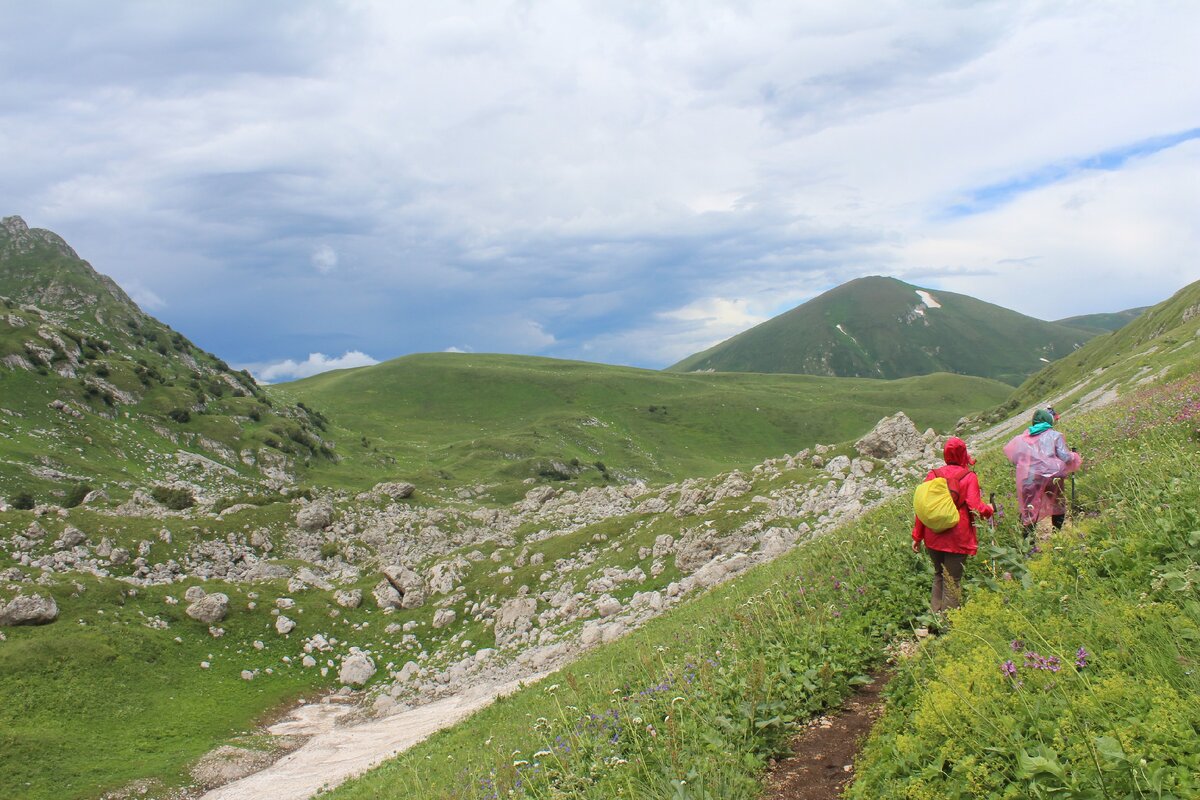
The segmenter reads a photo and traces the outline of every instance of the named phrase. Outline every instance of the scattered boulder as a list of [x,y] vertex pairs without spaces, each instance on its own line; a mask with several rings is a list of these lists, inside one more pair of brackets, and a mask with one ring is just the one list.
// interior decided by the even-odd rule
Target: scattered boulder
[[426,589],[424,581],[419,574],[403,565],[394,565],[383,568],[382,572],[386,580],[396,591],[400,596],[400,605],[406,609],[413,609],[422,606],[426,600]]
[[351,648],[349,655],[343,658],[339,669],[338,678],[341,683],[352,686],[362,686],[376,673],[376,667],[371,658],[357,648]]
[[200,585],[194,585],[187,588],[184,594],[184,600],[190,603],[194,603],[205,597],[206,592]]
[[382,609],[394,609],[402,607],[403,598],[399,591],[385,578],[378,583],[374,588],[372,593],[378,607]]
[[430,591],[436,594],[446,595],[450,594],[461,584],[464,570],[469,567],[469,563],[465,559],[457,558],[450,561],[438,563],[430,569],[428,582]]
[[353,589],[351,590],[342,590],[335,592],[334,597],[335,602],[341,607],[354,609],[360,606],[364,595],[360,589]]
[[296,515],[296,525],[305,531],[314,532],[322,530],[332,524],[333,514],[332,502],[327,498],[321,498],[304,506]]
[[370,493],[377,498],[389,498],[395,500],[402,499],[406,499],[412,496],[415,490],[415,485],[405,482],[386,482],[377,484]]
[[208,625],[222,621],[228,613],[229,598],[223,593],[215,593],[205,595],[188,606],[185,611],[188,616],[195,620]]
[[285,635],[291,632],[296,627],[296,623],[286,616],[280,615],[275,622],[275,628],[280,635]]
[[34,595],[17,595],[7,605],[0,609],[0,626],[39,625],[50,624],[57,619],[59,611],[56,603],[53,597],[45,597]]
[[454,623],[457,617],[456,612],[450,609],[439,609],[435,614],[432,623],[433,628],[440,629]]

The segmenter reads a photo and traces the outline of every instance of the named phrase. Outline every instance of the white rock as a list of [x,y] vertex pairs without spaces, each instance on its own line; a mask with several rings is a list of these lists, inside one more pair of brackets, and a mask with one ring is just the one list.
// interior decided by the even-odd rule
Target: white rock
[[296,622],[285,616],[279,616],[275,622],[275,627],[278,633],[282,635],[285,635],[291,632],[296,626]]
[[341,683],[352,686],[360,686],[366,683],[376,673],[376,667],[372,659],[356,648],[351,648],[350,654],[342,659],[338,674],[338,678]]

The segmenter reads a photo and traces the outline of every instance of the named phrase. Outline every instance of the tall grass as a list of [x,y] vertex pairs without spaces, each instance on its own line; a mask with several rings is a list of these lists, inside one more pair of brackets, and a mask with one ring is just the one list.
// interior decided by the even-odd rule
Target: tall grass
[[1182,798],[1200,796],[1200,572],[1195,555],[1200,544],[1200,456],[1197,451],[1198,380],[1191,379],[1142,393],[1120,406],[1082,421],[1074,434],[1091,449],[1092,465],[1087,477],[1099,514],[1054,537],[1029,564],[1025,580],[1003,581],[979,592],[953,619],[953,632],[914,660],[893,682],[889,710],[864,752],[850,798]]

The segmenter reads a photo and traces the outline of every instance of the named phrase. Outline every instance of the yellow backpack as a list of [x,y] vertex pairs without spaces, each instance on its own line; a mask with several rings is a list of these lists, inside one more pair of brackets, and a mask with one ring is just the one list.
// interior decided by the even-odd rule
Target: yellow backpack
[[951,477],[943,476],[940,470],[935,470],[932,477],[920,484],[914,492],[913,502],[915,515],[926,527],[935,532],[944,532],[956,526],[960,519],[960,510],[958,505],[959,491],[958,481]]

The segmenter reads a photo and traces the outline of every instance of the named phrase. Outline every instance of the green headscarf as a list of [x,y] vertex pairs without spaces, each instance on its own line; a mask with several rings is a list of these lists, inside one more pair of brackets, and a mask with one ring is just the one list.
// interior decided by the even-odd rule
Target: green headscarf
[[1037,435],[1053,427],[1054,421],[1053,415],[1047,409],[1039,409],[1034,413],[1033,420],[1033,424],[1029,429],[1029,435]]

